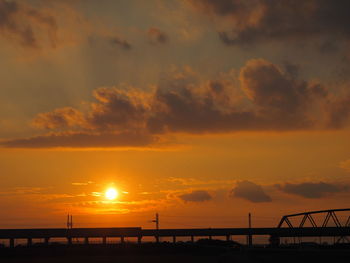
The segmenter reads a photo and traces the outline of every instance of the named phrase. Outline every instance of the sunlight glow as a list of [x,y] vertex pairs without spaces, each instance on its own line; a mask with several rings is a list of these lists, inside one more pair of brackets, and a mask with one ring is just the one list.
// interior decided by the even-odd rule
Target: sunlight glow
[[115,200],[118,196],[119,195],[118,191],[114,188],[108,188],[105,193],[105,198],[109,200]]

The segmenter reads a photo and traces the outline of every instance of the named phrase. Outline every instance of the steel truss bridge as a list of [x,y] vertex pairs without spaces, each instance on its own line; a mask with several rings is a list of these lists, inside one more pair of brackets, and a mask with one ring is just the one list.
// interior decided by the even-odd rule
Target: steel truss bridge
[[[73,238],[83,238],[85,243],[89,244],[89,238],[101,238],[101,244],[107,244],[107,238],[119,238],[122,244],[127,237],[136,238],[138,243],[142,243],[142,238],[147,237],[154,237],[157,243],[160,237],[168,237],[172,238],[175,244],[177,237],[190,237],[192,242],[199,237],[206,237],[210,239],[214,237],[224,237],[228,240],[235,236],[247,236],[248,245],[252,246],[252,237],[261,235],[270,236],[270,241],[272,245],[279,245],[280,237],[338,237],[338,242],[345,241],[350,243],[347,237],[350,236],[350,214],[345,222],[341,224],[339,213],[344,212],[350,213],[350,208],[348,209],[338,209],[315,211],[286,215],[282,217],[277,227],[271,228],[201,228],[179,229],[142,229],[141,227],[125,228],[71,228],[67,229],[63,228],[29,229],[0,229],[0,239],[8,239],[10,247],[15,247],[15,239],[26,239],[28,247],[32,245],[34,239],[44,240],[44,244],[48,245],[53,238],[62,238],[66,239],[68,244],[72,244]],[[320,222],[317,222],[315,215],[324,219]],[[311,226],[305,227],[306,222],[310,222]],[[301,221],[295,226],[295,220]],[[284,223],[288,226],[283,228]]]
[[[282,217],[277,227],[281,228],[284,222],[285,223],[291,228],[295,228],[294,227],[290,219],[293,218],[300,217],[302,218],[300,222],[298,227],[300,228],[304,227],[305,223],[308,221],[311,223],[312,227],[327,227],[332,220],[336,227],[349,227],[350,225],[350,214],[347,218],[346,222],[342,225],[337,215],[337,213],[342,212],[346,212],[350,211],[350,209],[333,209],[331,210],[327,210],[313,211],[294,214],[286,215]],[[325,215],[322,224],[317,224],[315,220],[312,215],[318,215],[316,214]]]

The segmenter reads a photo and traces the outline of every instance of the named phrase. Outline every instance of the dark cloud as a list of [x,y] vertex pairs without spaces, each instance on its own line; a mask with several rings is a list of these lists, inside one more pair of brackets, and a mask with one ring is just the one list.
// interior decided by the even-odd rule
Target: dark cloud
[[[162,135],[170,133],[190,133],[194,134],[231,132],[240,131],[276,130],[303,130],[319,128],[324,129],[331,127],[340,128],[347,124],[347,118],[350,110],[347,101],[340,103],[335,100],[330,102],[331,97],[323,86],[298,79],[294,69],[289,67],[289,72],[268,61],[260,59],[254,59],[247,62],[241,70],[239,75],[240,89],[224,78],[201,83],[193,72],[174,72],[163,76],[155,88],[147,92],[125,87],[98,88],[93,93],[95,100],[85,112],[69,107],[58,109],[51,112],[38,114],[33,123],[36,127],[48,129],[54,131],[56,135],[52,137],[56,146],[61,140],[65,146],[69,140],[57,139],[57,132],[80,132],[84,134],[96,134],[100,136],[117,133]],[[41,142],[51,137],[47,135],[31,141]],[[22,142],[27,144],[25,140],[19,140],[16,145]],[[327,115],[330,120],[325,126]]]
[[207,191],[201,190],[197,190],[189,193],[179,195],[178,197],[184,201],[187,202],[201,202],[208,201],[212,199],[212,197]]
[[313,124],[309,115],[309,111],[315,101],[319,101],[327,96],[327,91],[320,84],[311,84],[305,81],[299,80],[287,73],[282,71],[279,67],[265,60],[255,59],[247,62],[240,72],[241,89],[245,92],[249,101],[253,106],[252,110],[241,109],[232,104],[234,100],[232,91],[223,83],[219,81],[211,82],[207,88],[200,91],[195,89],[196,83],[185,77],[179,77],[175,79],[167,79],[161,82],[155,94],[155,102],[152,109],[154,113],[148,121],[148,126],[151,131],[156,132],[168,131],[177,132],[203,133],[208,132],[223,132],[241,130],[291,130],[312,128]]
[[[242,12],[243,9],[248,9],[248,5],[244,3],[248,1],[236,0],[219,0],[215,1],[207,0],[186,0],[190,3],[199,9],[209,14],[212,13],[212,14],[216,14],[224,16],[233,14],[233,13],[237,14]],[[254,1],[255,3],[258,1]]]
[[294,79],[298,77],[299,75],[299,73],[300,69],[298,65],[291,63],[288,61],[284,61],[283,65],[284,69],[284,71],[287,73],[285,74],[290,76],[290,78],[294,78]]
[[309,182],[305,182],[307,183],[303,183],[295,184],[287,183],[283,185],[277,185],[277,188],[286,193],[297,195],[307,198],[321,198],[326,196],[330,194],[338,193],[339,192],[344,191],[345,188],[333,184],[321,182],[317,183]]
[[150,41],[150,43],[155,44],[164,44],[168,42],[169,40],[169,38],[166,33],[157,28],[152,27],[147,31],[147,35]]
[[219,32],[219,36],[223,42],[229,45],[241,45],[252,44],[264,41],[276,40],[291,40],[296,39],[323,36],[327,38],[331,38],[336,37],[345,39],[349,39],[350,35],[350,17],[347,12],[350,8],[350,2],[346,0],[331,1],[325,0],[308,0],[302,1],[286,0],[282,1],[260,0],[219,0],[215,1],[205,0],[187,0],[197,9],[207,14],[225,18],[231,26],[231,30]]
[[154,95],[154,99],[152,105],[152,114],[148,120],[148,127],[151,131],[156,133],[169,132],[177,132],[200,133],[226,131],[244,129],[248,129],[255,118],[253,113],[241,111],[235,111],[229,100],[223,101],[222,97],[231,97],[230,91],[226,89],[222,83],[217,82],[204,89],[198,89],[198,83],[190,77],[185,75],[162,79],[159,84],[157,89]]
[[120,37],[114,37],[110,39],[111,43],[114,45],[116,45],[125,50],[129,50],[133,47],[131,45],[127,40],[119,38]]
[[3,142],[0,142],[0,146],[1,145],[8,148],[53,148],[62,147],[83,148],[114,147],[143,147],[150,146],[157,143],[158,139],[154,136],[145,134],[133,133],[121,133],[117,134],[107,133],[98,133],[94,134],[84,133],[80,133],[63,133],[51,134],[40,136],[23,139],[16,139]]
[[266,194],[261,186],[249,181],[242,181],[237,183],[236,187],[230,192],[230,197],[235,197],[242,198],[255,203],[264,202],[271,202],[271,200],[270,196]]
[[310,84],[305,81],[296,80],[293,76],[284,72],[277,66],[265,60],[259,59],[255,59],[249,61],[242,69],[240,73],[241,87],[252,101],[258,108],[260,117],[272,128],[277,129],[293,129],[306,128],[311,126],[309,117],[306,113],[310,105],[315,100],[327,96],[327,92],[323,87],[318,84]]
[[57,39],[56,40],[57,24],[54,17],[39,10],[25,5],[23,2],[0,0],[0,36],[14,41],[25,47],[40,47],[42,43],[40,43],[41,35],[46,35],[50,42],[51,46],[55,47]]
[[92,104],[92,110],[86,120],[94,127],[101,129],[129,128],[130,127],[141,126],[146,117],[147,109],[146,100],[145,102],[144,93],[136,91],[117,89],[119,88],[98,88],[92,93],[98,102]]

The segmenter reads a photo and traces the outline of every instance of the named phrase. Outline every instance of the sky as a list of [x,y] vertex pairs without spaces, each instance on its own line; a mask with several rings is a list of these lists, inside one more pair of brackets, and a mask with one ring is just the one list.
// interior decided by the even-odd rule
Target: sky
[[[349,207],[350,189],[350,69],[350,32],[349,1],[307,0],[303,1],[235,0],[143,0],[51,0],[0,0],[0,208],[2,212],[0,228],[49,227],[65,227],[67,214],[73,214],[75,227],[110,227],[139,226],[152,229],[155,212],[160,214],[160,228],[207,227],[246,227],[248,213],[252,213],[253,226],[276,226],[282,215],[307,211]],[[118,190],[118,197],[112,201],[104,194],[110,187]]]

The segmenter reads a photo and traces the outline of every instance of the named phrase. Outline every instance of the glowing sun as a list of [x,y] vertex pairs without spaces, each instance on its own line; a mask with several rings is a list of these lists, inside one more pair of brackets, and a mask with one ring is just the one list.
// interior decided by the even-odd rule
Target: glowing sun
[[114,188],[108,188],[105,193],[105,198],[109,200],[115,200],[118,196],[119,195],[118,191]]

